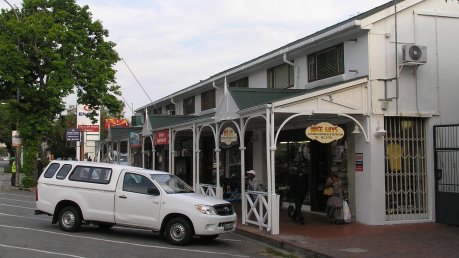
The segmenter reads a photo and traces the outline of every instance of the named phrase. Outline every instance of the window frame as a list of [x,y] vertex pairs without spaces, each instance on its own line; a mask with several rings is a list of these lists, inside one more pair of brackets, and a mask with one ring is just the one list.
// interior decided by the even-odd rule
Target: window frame
[[216,100],[216,94],[215,89],[214,89],[201,93],[201,111],[203,111],[215,108],[216,107],[216,103],[215,98]]
[[[344,68],[344,44],[340,43],[331,47],[312,53],[307,56],[308,78],[308,82],[312,82],[328,78],[339,75],[344,74],[345,69]],[[327,60],[323,60],[319,59],[321,55],[326,56],[324,55],[329,52],[334,52],[335,56],[333,66],[337,69],[333,72],[327,71],[330,73],[325,72],[325,75],[321,75],[320,68],[325,64]]]
[[[194,114],[195,112],[195,96],[193,96],[183,99],[183,114],[185,115]],[[189,102],[191,103],[188,103]]]
[[229,85],[230,88],[249,88],[249,78],[247,77],[246,77],[230,82]]
[[173,115],[175,115],[175,104],[172,103],[165,106],[166,114],[167,115],[171,114],[170,113],[169,111],[172,111]]
[[[293,66],[285,63],[272,67],[267,70],[267,88],[272,89],[286,89],[294,87],[295,79],[294,80],[295,75],[294,68]],[[276,87],[276,75],[280,70],[285,68],[286,66],[287,70],[287,86],[280,87],[280,85]]]

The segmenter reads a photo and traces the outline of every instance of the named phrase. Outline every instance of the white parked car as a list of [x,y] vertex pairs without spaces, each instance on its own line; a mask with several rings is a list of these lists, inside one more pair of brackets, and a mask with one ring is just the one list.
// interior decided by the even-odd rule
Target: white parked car
[[161,236],[165,236],[170,243],[177,245],[187,245],[194,235],[207,239],[214,239],[220,234],[235,231],[236,217],[232,204],[220,199],[194,193],[191,187],[177,177],[169,173],[113,164],[72,161],[53,161],[45,169],[38,181],[36,199],[36,214],[52,214],[52,223],[58,223],[62,230],[71,232],[78,231],[82,224],[91,223],[103,228],[109,228],[115,225],[147,229],[159,232]]

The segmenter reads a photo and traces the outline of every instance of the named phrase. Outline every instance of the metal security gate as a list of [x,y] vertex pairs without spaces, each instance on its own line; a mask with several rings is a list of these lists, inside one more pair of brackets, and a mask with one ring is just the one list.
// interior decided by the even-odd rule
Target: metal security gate
[[429,218],[427,192],[428,194],[427,180],[425,146],[425,138],[424,122],[422,118],[402,117],[386,117],[384,126],[387,133],[385,137],[385,167],[386,221],[401,221],[427,219]]
[[433,130],[434,150],[434,158],[436,185],[436,221],[442,223],[454,225],[459,225],[459,171],[458,167],[459,155],[459,124],[455,124],[453,125],[442,125],[434,126]]

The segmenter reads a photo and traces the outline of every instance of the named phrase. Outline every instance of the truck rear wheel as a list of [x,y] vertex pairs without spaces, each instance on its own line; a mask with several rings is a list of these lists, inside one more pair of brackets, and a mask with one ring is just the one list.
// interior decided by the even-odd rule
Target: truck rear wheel
[[81,225],[81,217],[79,212],[78,209],[72,206],[67,206],[62,209],[59,214],[59,227],[64,231],[71,232],[75,232],[79,230]]
[[167,239],[169,243],[176,245],[181,245],[182,246],[187,244],[191,241],[192,235],[192,231],[190,223],[185,219],[183,218],[174,218],[169,221],[167,225],[165,235],[166,233],[166,239]]

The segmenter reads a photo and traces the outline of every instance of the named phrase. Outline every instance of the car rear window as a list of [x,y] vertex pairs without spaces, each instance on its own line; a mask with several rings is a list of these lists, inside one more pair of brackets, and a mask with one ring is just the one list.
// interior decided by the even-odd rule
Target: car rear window
[[73,171],[69,177],[69,180],[74,181],[86,182],[93,183],[103,184],[107,184],[109,183],[111,178],[112,170],[108,168],[95,167],[83,166],[77,166]]
[[68,164],[64,164],[59,170],[59,171],[56,176],[57,179],[63,180],[68,174],[71,170],[72,166]]
[[53,163],[51,164],[50,164],[44,174],[44,177],[47,178],[52,178],[60,166],[61,165],[57,163]]

